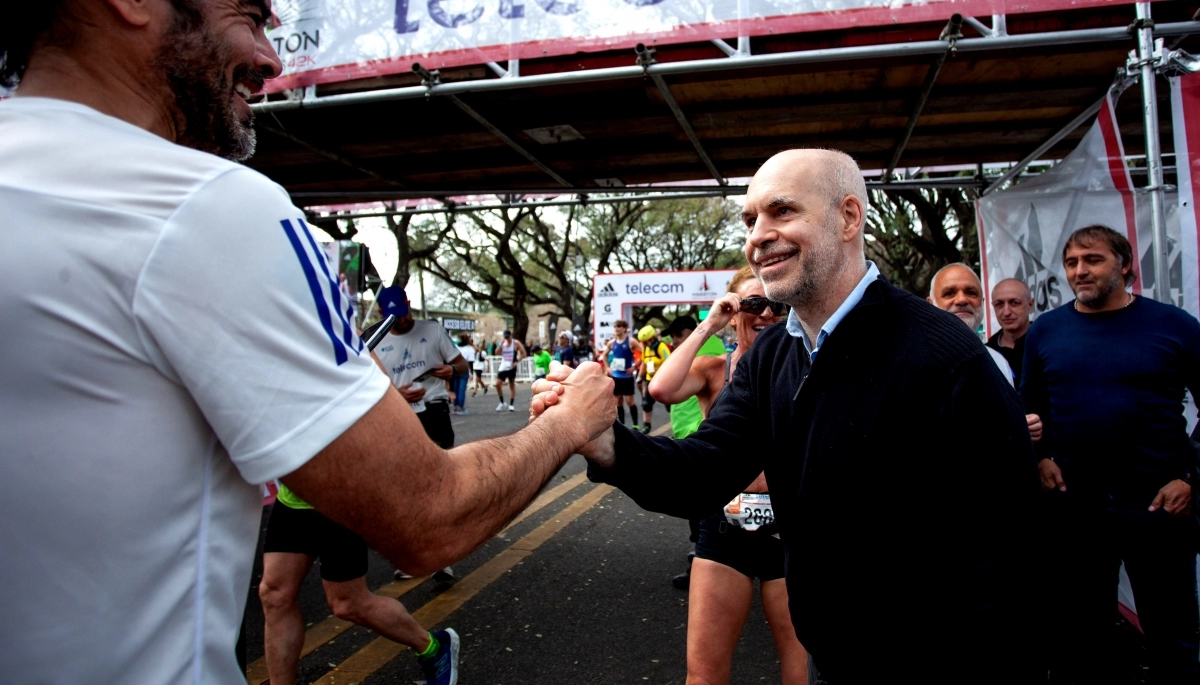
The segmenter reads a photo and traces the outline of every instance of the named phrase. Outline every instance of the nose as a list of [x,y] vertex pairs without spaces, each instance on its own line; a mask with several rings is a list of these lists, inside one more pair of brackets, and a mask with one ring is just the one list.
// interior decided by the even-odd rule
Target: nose
[[265,79],[272,79],[282,74],[282,63],[276,51],[266,36],[264,30],[260,29],[256,34],[255,44],[256,48],[254,63]]

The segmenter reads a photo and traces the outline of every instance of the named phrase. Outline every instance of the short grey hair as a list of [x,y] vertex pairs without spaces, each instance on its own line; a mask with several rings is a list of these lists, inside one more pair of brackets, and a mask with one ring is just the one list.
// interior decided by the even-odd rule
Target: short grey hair
[[979,276],[971,266],[963,262],[955,262],[944,266],[936,272],[930,282],[929,299],[935,299],[935,286],[939,276],[944,272],[951,268],[958,267],[964,268],[974,275],[976,280],[980,282],[980,289],[982,293],[982,283]]
[[870,205],[870,197],[860,168],[855,159],[846,153],[834,149],[817,148],[825,159],[825,174],[819,177],[822,188],[828,199],[831,208],[838,208],[846,196],[854,196],[859,200],[865,211]]

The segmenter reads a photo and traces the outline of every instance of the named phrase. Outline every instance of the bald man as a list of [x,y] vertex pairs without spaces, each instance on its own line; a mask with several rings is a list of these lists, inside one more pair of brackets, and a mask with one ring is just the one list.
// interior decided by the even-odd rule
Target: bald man
[[[976,332],[982,322],[984,313],[983,302],[983,288],[980,280],[972,268],[962,262],[948,265],[939,270],[931,281],[929,296],[927,300],[938,308],[953,314],[966,324],[969,330]],[[988,348],[987,350],[1002,373],[1014,388],[1018,379],[1006,358],[998,352]]]
[[[764,471],[772,487],[773,513],[788,559],[786,579],[794,627],[821,677],[831,685],[894,681],[897,664],[916,664],[922,683],[1009,685],[1036,681],[1025,621],[1034,609],[1036,517],[1040,485],[1021,403],[978,339],[954,317],[891,285],[864,256],[863,235],[868,195],[855,160],[837,151],[806,149],[779,153],[759,168],[748,189],[742,218],[748,230],[745,255],[769,298],[793,307],[786,323],[763,330],[697,432],[682,440],[652,438],[616,425],[584,448],[591,478],[615,484],[644,508],[687,518],[722,506]],[[534,388],[533,415],[554,415],[558,401],[582,390],[555,386],[570,370],[557,368]]]
[[1004,356],[1012,368],[1019,386],[1022,372],[1025,346],[1025,338],[1030,326],[1034,300],[1028,286],[1020,279],[1011,278],[1000,281],[993,289],[991,302],[1001,329],[987,340],[986,345]]
[[[935,274],[930,287],[930,294],[927,300],[943,311],[947,311],[957,316],[973,332],[978,331],[984,315],[981,281],[972,268],[964,263],[958,262],[945,266]],[[990,347],[984,347],[999,370],[1015,389],[1020,379],[1004,355]],[[1036,442],[1040,440],[1042,432],[1042,423],[1038,414],[1027,414],[1026,419],[1032,440]]]

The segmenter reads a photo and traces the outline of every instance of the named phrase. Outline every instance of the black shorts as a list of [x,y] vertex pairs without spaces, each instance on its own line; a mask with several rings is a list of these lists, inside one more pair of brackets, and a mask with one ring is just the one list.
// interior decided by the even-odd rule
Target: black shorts
[[455,436],[452,426],[448,401],[437,401],[426,405],[426,409],[417,415],[428,437],[436,444],[445,449],[449,449],[454,446]]
[[506,370],[497,371],[497,381],[500,382],[507,380],[511,382],[515,382],[516,372],[516,367]]
[[635,389],[635,380],[633,377],[623,378],[613,376],[614,384],[613,396],[633,396]]
[[477,379],[481,379],[483,374],[483,369],[473,369],[473,372]]
[[696,544],[696,557],[725,565],[753,579],[757,578],[763,582],[784,578],[784,555],[781,541],[768,532],[762,530],[750,532],[727,523],[723,515],[719,514],[701,520],[698,540]]
[[368,569],[367,544],[357,535],[313,509],[293,509],[277,501],[271,510],[264,547],[264,553],[294,553],[301,554],[320,559],[320,574],[322,579],[332,582],[345,582],[365,576]]

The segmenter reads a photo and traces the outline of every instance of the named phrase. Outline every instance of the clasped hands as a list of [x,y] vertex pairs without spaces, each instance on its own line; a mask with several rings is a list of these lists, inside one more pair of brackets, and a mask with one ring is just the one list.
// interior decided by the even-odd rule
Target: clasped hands
[[564,412],[572,415],[573,421],[586,428],[588,432],[586,443],[579,451],[587,458],[603,465],[611,462],[613,437],[611,428],[616,418],[616,399],[613,395],[614,382],[605,373],[602,366],[595,362],[583,362],[575,369],[552,360],[546,377],[533,382],[532,389],[533,394],[529,410],[531,423],[549,412]]

